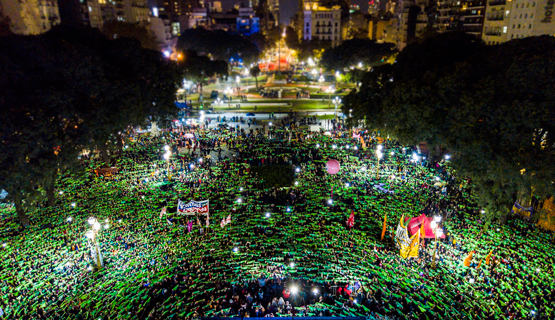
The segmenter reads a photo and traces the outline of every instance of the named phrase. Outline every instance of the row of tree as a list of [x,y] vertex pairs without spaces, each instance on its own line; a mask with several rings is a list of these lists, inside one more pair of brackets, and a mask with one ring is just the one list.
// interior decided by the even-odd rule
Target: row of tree
[[133,126],[146,125],[148,120],[163,122],[173,119],[176,111],[175,94],[183,76],[175,63],[164,58],[160,52],[144,49],[138,40],[127,38],[108,39],[97,29],[72,25],[56,27],[41,36],[9,36],[0,38],[0,122],[0,189],[5,189],[15,204],[17,213],[23,225],[30,223],[25,211],[46,196],[53,205],[56,180],[62,172],[83,173],[84,168],[77,159],[85,151],[100,150],[104,161],[109,165],[111,151],[123,148],[124,133]]
[[397,57],[396,63],[377,67],[365,74],[360,90],[344,99],[343,112],[352,109],[351,125],[363,125],[400,139],[404,144],[414,144],[425,141],[431,146],[450,150],[453,167],[460,177],[471,178],[479,203],[485,208],[490,218],[505,217],[516,199],[521,199],[527,202],[535,198],[542,200],[554,194],[553,163],[555,147],[555,50],[555,38],[547,36],[525,38],[508,42],[497,46],[486,46],[479,40],[468,34],[456,32],[443,34],[408,46]]
[[236,34],[231,34],[222,30],[213,31],[202,28],[186,29],[180,36],[177,43],[177,51],[195,51],[202,56],[209,56],[211,59],[218,60],[230,61],[230,59],[241,60],[247,65],[258,61],[261,52],[255,43],[246,38]]

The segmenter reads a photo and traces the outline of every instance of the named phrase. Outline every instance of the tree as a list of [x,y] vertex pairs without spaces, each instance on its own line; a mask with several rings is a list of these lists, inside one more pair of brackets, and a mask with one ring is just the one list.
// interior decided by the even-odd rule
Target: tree
[[297,58],[301,61],[306,60],[311,57],[317,59],[321,58],[323,52],[331,47],[331,41],[324,41],[317,39],[313,39],[311,40],[304,40],[300,43],[300,47],[297,51]]
[[202,85],[204,83],[204,79],[219,75],[224,78],[228,76],[228,66],[227,62],[220,60],[212,60],[206,56],[200,56],[194,51],[186,51],[184,55],[185,57],[183,62],[180,66],[184,73],[185,77],[192,78],[198,83]]
[[408,46],[397,56],[397,63],[376,68],[365,76],[360,91],[347,97],[343,107],[344,112],[352,108],[355,118],[350,121],[350,125],[357,125],[362,121],[368,127],[397,138],[407,145],[425,141],[432,146],[441,146],[451,151],[451,164],[461,178],[470,178],[479,204],[487,211],[490,219],[506,217],[514,201],[519,197],[529,202],[532,195],[544,199],[553,194],[555,190],[550,173],[555,144],[553,135],[555,123],[555,113],[552,108],[555,98],[552,88],[555,84],[555,40],[549,36],[522,39],[494,47],[488,47],[472,36],[462,33],[447,33]]
[[271,41],[263,34],[259,32],[257,32],[245,38],[248,40],[254,44],[255,44],[261,54],[263,54],[268,51],[270,50],[274,47],[275,43],[271,43]]
[[47,197],[50,205],[54,204],[54,190],[57,178],[65,172],[81,173],[86,169],[76,160],[83,150],[100,150],[106,163],[110,162],[108,151],[110,147],[122,149],[122,134],[130,126],[144,125],[149,119],[168,122],[176,115],[175,94],[180,82],[179,71],[173,63],[162,57],[160,52],[143,49],[138,40],[128,38],[108,40],[98,30],[83,26],[62,26],[54,28],[42,35],[30,37],[18,36],[0,38],[0,72],[4,75],[0,80],[0,120],[4,124],[0,129],[0,185],[8,191],[10,198],[14,201],[19,219],[24,226],[31,223],[25,212]]
[[290,26],[287,26],[285,30],[285,42],[287,46],[291,49],[295,50],[299,50],[301,48],[301,44],[299,40],[298,34],[295,29]]
[[0,37],[11,35],[14,33],[11,30],[11,21],[9,17],[5,16],[2,15],[0,11]]
[[256,65],[250,69],[250,72],[251,76],[255,77],[256,87],[258,90],[258,84],[257,77],[260,75],[261,71],[258,65]]
[[158,50],[159,48],[155,37],[152,33],[147,27],[148,26],[138,23],[132,23],[113,20],[105,22],[102,26],[102,32],[106,35],[108,39],[129,38],[133,38],[139,40],[143,48],[154,50]]
[[369,33],[368,29],[354,28],[352,27],[347,30],[347,39],[359,39],[368,40],[369,38]]
[[323,67],[329,70],[343,70],[362,63],[368,66],[375,66],[384,63],[391,55],[395,54],[394,45],[389,43],[379,44],[372,40],[352,39],[343,42],[341,45],[325,50],[322,56],[320,63]]
[[221,60],[230,61],[231,58],[237,59],[241,59],[248,64],[258,60],[260,51],[256,45],[247,38],[221,30],[212,31],[202,28],[186,29],[180,36],[177,43],[177,50],[182,52],[189,50],[196,51],[199,56],[208,56],[215,60]]

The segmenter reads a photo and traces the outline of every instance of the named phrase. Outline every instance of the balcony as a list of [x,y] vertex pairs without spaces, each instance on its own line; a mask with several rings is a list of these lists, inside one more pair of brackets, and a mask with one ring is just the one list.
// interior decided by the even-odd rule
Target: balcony
[[490,21],[502,21],[504,18],[504,16],[502,15],[488,15],[487,20]]
[[486,35],[491,36],[501,36],[502,33],[501,30],[487,30],[483,33]]
[[506,4],[506,0],[493,0],[488,2],[489,6],[493,6],[504,5]]

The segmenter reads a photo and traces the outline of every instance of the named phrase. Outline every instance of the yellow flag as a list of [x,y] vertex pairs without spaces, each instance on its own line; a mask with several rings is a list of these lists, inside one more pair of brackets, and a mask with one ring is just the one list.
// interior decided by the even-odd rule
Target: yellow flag
[[486,257],[486,262],[485,260],[486,265],[489,265],[490,264],[490,260],[492,255],[493,249],[492,249],[488,255]]
[[464,262],[464,266],[469,267],[470,267],[470,264],[472,260],[472,257],[474,253],[474,251],[473,251],[465,258]]
[[420,238],[421,234],[420,229],[419,230],[417,233],[418,234],[413,235],[410,247],[409,257],[413,257],[416,258],[418,257]]
[[386,231],[386,227],[387,215],[384,215],[383,227],[381,236],[381,240],[383,241]]

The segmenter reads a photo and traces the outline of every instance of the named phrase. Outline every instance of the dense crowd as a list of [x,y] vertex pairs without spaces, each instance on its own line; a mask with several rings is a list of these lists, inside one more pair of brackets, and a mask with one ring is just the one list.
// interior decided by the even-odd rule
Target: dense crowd
[[[109,176],[96,175],[92,169],[84,180],[66,174],[58,180],[56,206],[39,208],[31,215],[32,226],[23,230],[17,228],[13,206],[2,203],[1,291],[0,316],[9,319],[182,319],[200,316],[247,316],[268,317],[293,316],[363,316],[381,318],[523,319],[527,318],[550,319],[554,317],[555,286],[552,280],[554,243],[551,235],[518,218],[510,218],[508,224],[484,227],[484,216],[472,200],[472,184],[453,175],[447,162],[415,160],[412,149],[368,132],[358,132],[363,138],[353,138],[353,132],[336,130],[332,136],[292,129],[289,117],[266,133],[261,130],[192,129],[188,132],[165,132],[156,137],[130,135],[127,147],[113,157],[119,172]],[[431,266],[435,242],[429,239],[422,242],[419,258],[401,259],[393,240],[400,218],[441,215],[445,238],[439,240],[436,269]],[[253,166],[288,165],[296,174],[291,186],[273,186],[253,175]],[[98,238],[105,266],[95,270],[85,235],[91,215],[103,224]],[[210,200],[210,215],[184,216],[176,213],[177,201]],[[327,174],[326,161],[335,159],[342,165],[338,174]],[[470,268],[462,265],[469,252],[475,251]],[[386,237],[381,241],[382,224],[387,214]],[[166,144],[172,152],[170,160],[163,159]],[[354,211],[354,228],[349,228],[346,221]],[[384,157],[378,161],[375,150],[380,144]],[[93,159],[83,162],[91,169],[97,168]],[[222,227],[221,220],[231,216],[231,222]],[[489,263],[481,262],[492,251]]]

